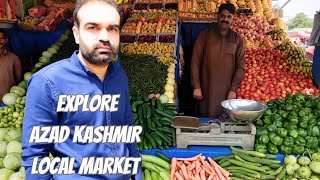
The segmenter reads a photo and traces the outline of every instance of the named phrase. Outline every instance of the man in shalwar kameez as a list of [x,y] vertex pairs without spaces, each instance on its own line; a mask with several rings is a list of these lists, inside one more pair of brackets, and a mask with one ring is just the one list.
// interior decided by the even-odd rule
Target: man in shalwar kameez
[[194,91],[193,95],[196,100],[198,100],[197,110],[197,116],[206,117],[213,117],[217,118],[223,114],[223,109],[221,105],[221,102],[227,99],[232,99],[236,98],[236,91],[245,75],[245,45],[243,39],[235,32],[231,28],[232,23],[235,12],[235,8],[232,4],[228,3],[227,4],[223,4],[219,7],[218,16],[218,21],[217,26],[209,28],[201,32],[195,43],[191,63],[191,81]]

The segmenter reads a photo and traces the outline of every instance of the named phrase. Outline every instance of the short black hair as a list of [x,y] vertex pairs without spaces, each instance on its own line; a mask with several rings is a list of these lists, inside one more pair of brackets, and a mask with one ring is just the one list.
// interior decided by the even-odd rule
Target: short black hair
[[221,4],[218,11],[218,14],[222,14],[220,13],[224,10],[230,11],[229,12],[234,15],[236,10],[235,11],[235,6],[231,3],[227,2],[229,3]]
[[78,11],[79,11],[81,7],[87,3],[90,3],[90,1],[98,1],[105,2],[116,9],[120,16],[120,11],[119,7],[114,0],[77,0],[75,4],[75,8],[73,12],[74,24],[77,27],[79,27],[79,20],[77,14],[78,16]]
[[4,29],[0,29],[0,33],[4,33],[3,34],[6,39],[6,31]]

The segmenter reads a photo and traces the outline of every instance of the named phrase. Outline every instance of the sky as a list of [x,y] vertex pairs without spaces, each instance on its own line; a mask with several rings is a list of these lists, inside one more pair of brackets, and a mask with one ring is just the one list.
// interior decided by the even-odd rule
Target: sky
[[[286,20],[294,17],[297,13],[301,12],[305,13],[308,17],[313,19],[314,15],[315,13],[316,15],[316,11],[320,11],[320,0],[292,0],[283,8],[284,12],[284,16],[283,19]],[[273,2],[273,6],[278,4],[280,7],[285,4],[288,0],[276,0],[274,1]]]

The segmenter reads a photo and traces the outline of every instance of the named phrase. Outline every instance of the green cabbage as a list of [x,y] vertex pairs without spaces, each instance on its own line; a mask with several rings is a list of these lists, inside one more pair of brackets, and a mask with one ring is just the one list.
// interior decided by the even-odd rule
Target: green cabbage
[[20,154],[18,153],[9,153],[4,157],[3,164],[6,169],[15,170],[16,170],[20,168],[22,159]]
[[21,130],[15,129],[17,130],[10,130],[7,134],[5,138],[5,141],[9,142],[8,143],[12,141],[21,141],[22,135],[22,134]]
[[25,178],[25,173],[18,171],[20,172],[17,172],[11,175],[9,179],[10,180],[24,180]]
[[0,169],[0,180],[9,180],[10,176],[14,173],[14,171],[4,168],[2,169]]
[[4,141],[6,136],[8,132],[9,131],[5,128],[0,128],[0,141]]
[[10,153],[15,152],[21,154],[22,154],[22,147],[20,142],[18,141],[12,141],[8,143],[7,146],[7,153]]
[[0,158],[0,168],[4,168],[3,161],[4,158]]
[[4,141],[0,141],[0,157],[5,157],[7,153],[7,143]]
[[23,87],[19,86],[13,86],[12,88],[11,86],[10,92],[15,94],[19,96],[20,97],[24,96],[26,93],[26,91]]
[[2,98],[2,102],[7,105],[11,105],[11,104],[15,103],[18,97],[19,96],[14,93],[9,93],[5,94]]

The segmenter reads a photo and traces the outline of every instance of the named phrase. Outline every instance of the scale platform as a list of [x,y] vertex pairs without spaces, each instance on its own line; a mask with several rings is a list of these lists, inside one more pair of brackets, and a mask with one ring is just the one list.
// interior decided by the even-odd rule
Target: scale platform
[[256,131],[255,125],[251,122],[244,123],[234,122],[222,122],[218,120],[209,120],[208,123],[201,123],[199,118],[187,116],[177,116],[172,118],[172,126],[176,128],[177,148],[186,148],[190,145],[201,145],[224,146],[239,146],[247,150],[253,150],[254,146]]

